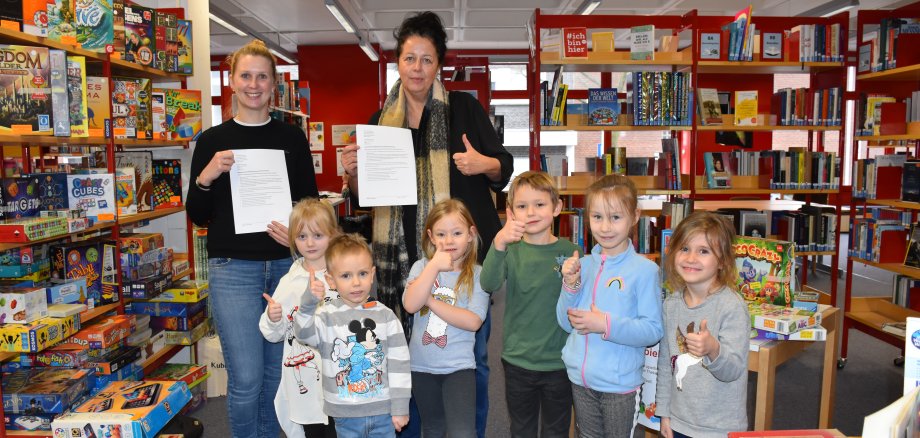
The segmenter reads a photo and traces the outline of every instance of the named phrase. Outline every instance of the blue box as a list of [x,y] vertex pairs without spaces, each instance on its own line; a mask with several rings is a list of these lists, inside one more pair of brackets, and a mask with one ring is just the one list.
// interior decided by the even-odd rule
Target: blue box
[[140,301],[133,301],[126,306],[126,313],[143,314],[154,316],[187,317],[195,314],[207,305],[207,300],[204,299],[195,303],[150,302]]
[[37,216],[40,209],[41,203],[38,192],[38,179],[33,177],[2,178],[2,194],[3,204],[5,207],[4,218],[20,218]]
[[69,200],[67,188],[67,174],[63,172],[56,172],[54,173],[35,173],[28,175],[37,179],[38,191],[40,202],[40,210],[54,210],[67,209],[69,204]]
[[26,414],[61,413],[70,408],[73,403],[88,390],[88,378],[93,374],[93,370],[79,369],[45,368],[37,370],[22,370],[4,376],[2,384],[3,398],[3,408],[5,413]]
[[46,287],[46,291],[47,299],[49,304],[68,304],[81,302],[85,302],[85,298],[87,293],[87,285],[86,278],[79,278],[73,279],[60,284],[53,284]]
[[131,363],[112,374],[98,374],[92,377],[90,383],[90,394],[95,395],[101,391],[106,386],[110,383],[116,381],[122,381],[141,380],[143,376],[143,368],[135,363]]

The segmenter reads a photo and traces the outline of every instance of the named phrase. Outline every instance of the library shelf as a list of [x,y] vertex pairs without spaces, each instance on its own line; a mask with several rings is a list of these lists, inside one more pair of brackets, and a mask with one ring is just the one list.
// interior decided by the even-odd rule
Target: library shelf
[[177,82],[184,81],[188,76],[181,75],[174,73],[170,73],[157,69],[141,65],[131,62],[119,59],[111,59],[112,76],[134,76],[141,75],[159,81],[173,81]]
[[[117,309],[121,303],[119,302],[109,304],[90,309],[80,313],[81,327],[93,320],[101,315],[106,314]],[[19,352],[0,352],[0,363],[16,357],[25,353]]]
[[697,64],[697,73],[704,73],[727,74],[773,74],[796,73],[815,73],[827,70],[840,68],[845,65],[841,62],[800,62],[778,61],[774,62],[768,61],[712,61],[700,60]]
[[795,254],[797,256],[833,256],[837,254],[837,251],[796,251]]
[[[859,141],[905,141],[920,140],[920,134],[898,134],[896,135],[883,135],[861,136],[854,136],[854,140]],[[897,145],[879,145],[878,147],[900,147]]]
[[920,317],[920,313],[893,303],[886,297],[852,297],[850,303],[850,310],[845,313],[847,320],[866,333],[897,347],[904,347],[904,337],[881,330],[884,323],[905,322],[907,317]]
[[14,30],[4,28],[0,28],[0,39],[6,44],[26,45],[44,47],[66,51],[70,55],[75,55],[84,56],[89,59],[100,61],[106,60],[107,56],[99,53],[76,47],[76,46],[59,42],[46,37],[41,37]]
[[106,222],[100,222],[84,230],[75,233],[65,234],[47,238],[26,242],[18,242],[0,243],[0,251],[3,251],[16,248],[61,240],[68,238],[78,238],[74,240],[81,240],[79,237],[87,234],[105,230],[112,228],[115,223],[111,221]]
[[188,346],[182,345],[167,345],[149,357],[143,362],[142,367],[144,371],[144,375],[148,375],[161,366],[183,348]]
[[911,202],[895,199],[881,200],[875,199],[866,200],[867,204],[877,205],[897,208],[915,210],[920,210],[920,203],[916,202]]
[[915,64],[902,67],[870,73],[859,74],[855,77],[859,81],[920,81],[920,64]]
[[561,125],[557,126],[541,125],[541,131],[604,131],[619,132],[642,131],[688,131],[692,130],[692,126],[644,126],[622,125],[608,125],[604,126],[584,125]]
[[146,149],[151,148],[178,147],[188,148],[188,141],[172,140],[146,139],[116,139],[114,142],[116,146],[120,146],[126,149],[142,148]]
[[184,206],[156,210],[143,212],[137,214],[126,216],[122,216],[118,218],[118,224],[122,226],[131,224],[147,220],[155,219],[167,216],[184,211]]
[[762,125],[748,126],[726,125],[700,125],[695,128],[699,131],[728,131],[757,132],[762,131],[766,132],[783,131],[838,131],[843,128],[840,126],[825,126],[821,125],[807,126],[782,126]]
[[695,193],[703,195],[721,194],[730,195],[758,195],[779,194],[783,195],[792,194],[835,194],[839,193],[839,189],[774,189],[752,188],[739,188],[715,189],[696,187]]
[[850,257],[854,263],[861,263],[911,278],[920,280],[920,268],[915,268],[907,266],[901,263],[878,263],[868,260],[856,257]]
[[540,53],[541,71],[554,71],[562,64],[564,72],[621,72],[644,71],[671,71],[676,67],[684,67],[688,68],[692,66],[692,60],[685,48],[684,52],[666,54],[656,53],[657,60],[630,60],[628,52],[590,53],[588,57],[580,58],[561,59],[559,52],[549,52],[545,51]]

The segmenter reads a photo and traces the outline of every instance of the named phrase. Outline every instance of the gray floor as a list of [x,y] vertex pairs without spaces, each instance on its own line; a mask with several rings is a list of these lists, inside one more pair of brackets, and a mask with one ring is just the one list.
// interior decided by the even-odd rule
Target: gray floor
[[[847,366],[837,374],[835,408],[831,424],[848,436],[861,435],[864,416],[878,410],[901,396],[904,368],[893,365],[893,360],[900,355],[900,350],[853,329],[850,334]],[[776,377],[773,429],[800,429],[817,427],[820,391],[822,348],[815,346],[778,368]],[[496,294],[493,310],[493,329],[489,349],[489,360],[492,370],[490,381],[490,396],[491,404],[487,432],[488,437],[503,437],[508,435],[508,422],[504,399],[504,381],[499,357],[501,346],[502,316],[504,301],[501,294]],[[853,296],[890,296],[892,274],[874,268],[858,265],[854,269]],[[204,422],[206,437],[229,437],[225,398],[211,398],[205,407],[192,415]],[[826,272],[809,273],[809,284],[819,289],[829,291],[830,277]],[[753,420],[756,373],[749,376],[749,417]],[[844,276],[840,276],[838,286],[840,301],[837,306],[843,307]],[[830,258],[825,256],[825,261],[829,264]],[[841,269],[845,269],[845,264],[841,262]]]

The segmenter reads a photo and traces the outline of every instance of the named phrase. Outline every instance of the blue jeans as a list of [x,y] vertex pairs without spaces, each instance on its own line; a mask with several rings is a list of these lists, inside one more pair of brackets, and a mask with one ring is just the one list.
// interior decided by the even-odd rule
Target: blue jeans
[[224,355],[228,377],[227,406],[233,437],[242,438],[258,437],[265,438],[278,438],[280,430],[273,404],[280,380],[283,343],[270,343],[263,338],[258,326],[260,317],[266,306],[262,293],[272,294],[283,276],[289,271],[292,262],[290,258],[268,261],[255,261],[225,258],[209,258],[211,308]]
[[491,330],[491,306],[488,307],[486,317],[480,329],[476,332],[474,350],[474,354],[476,362],[476,429],[478,438],[484,438],[486,429],[489,404],[488,384],[490,371],[488,361],[488,342]]
[[335,424],[337,437],[342,438],[390,438],[395,437],[395,430],[392,421],[392,416],[388,414],[363,417],[335,417]]

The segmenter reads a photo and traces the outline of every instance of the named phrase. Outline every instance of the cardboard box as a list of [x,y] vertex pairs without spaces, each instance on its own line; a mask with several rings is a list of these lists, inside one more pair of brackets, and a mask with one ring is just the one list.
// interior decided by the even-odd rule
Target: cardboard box
[[173,302],[194,303],[202,300],[209,295],[208,282],[198,283],[194,280],[185,280],[180,282],[175,283],[156,298],[150,301],[163,302]]
[[54,367],[77,368],[86,368],[85,364],[89,361],[89,357],[86,349],[63,346],[56,346],[41,352],[20,355],[20,363],[26,367]]
[[153,316],[166,316],[187,317],[195,314],[207,305],[207,299],[192,303],[175,303],[147,301],[134,301],[126,306],[126,313],[145,314]]
[[172,278],[172,260],[170,256],[165,259],[148,263],[141,264],[137,266],[130,266],[122,265],[122,282],[136,282],[142,280],[149,279],[157,276],[166,275]]
[[114,175],[110,173],[100,174],[74,174],[68,175],[69,208],[74,209],[82,209],[86,211],[87,216],[95,221],[114,221],[116,212],[115,188]]
[[106,386],[102,391],[77,408],[71,413],[63,415],[55,419],[52,425],[56,438],[97,438],[101,436],[119,436],[123,438],[151,438],[176,415],[181,408],[190,401],[191,395],[185,382],[159,381],[115,381]]
[[31,245],[8,249],[0,252],[0,265],[11,265],[30,264],[42,259],[48,259],[50,254],[49,245],[46,243],[42,244]]
[[126,297],[130,297],[136,299],[152,299],[157,297],[162,294],[172,281],[172,275],[171,273],[164,275],[159,275],[152,278],[126,283],[122,285],[122,294]]
[[97,361],[92,362],[97,374],[112,374],[117,372],[126,366],[134,362],[140,358],[140,347],[126,347],[112,352]]
[[121,264],[123,271],[125,267],[134,267],[155,262],[167,260],[172,255],[172,249],[168,248],[157,248],[152,250],[144,252],[140,254],[135,254],[123,252],[120,255]]
[[140,255],[150,251],[164,247],[164,236],[160,233],[123,233],[118,240],[121,254],[136,254]]
[[6,430],[25,431],[50,431],[52,421],[56,414],[35,414],[29,415],[11,414],[9,415],[4,415]]
[[67,234],[67,224],[66,219],[60,218],[51,218],[33,217],[31,218],[11,219],[0,222],[0,242],[21,243],[54,237]]
[[190,387],[200,379],[206,376],[208,371],[206,366],[194,364],[174,364],[166,363],[146,377],[153,380],[160,380],[183,381]]
[[91,324],[85,327],[72,337],[68,342],[87,346],[92,349],[98,349],[110,346],[127,337],[134,331],[135,325],[134,315],[116,315]]
[[69,279],[63,283],[57,284],[52,284],[45,288],[45,289],[48,304],[60,304],[85,303],[86,300],[87,286],[86,278],[80,277],[81,278]]
[[209,319],[205,319],[201,324],[189,331],[169,331],[163,330],[166,334],[166,345],[192,345],[200,340],[208,331],[210,327]]
[[201,310],[189,317],[175,317],[159,316],[151,317],[150,327],[155,330],[160,330],[187,331],[195,327],[196,327],[208,317],[207,309],[201,309]]
[[72,403],[88,390],[88,377],[92,374],[92,370],[79,369],[46,368],[37,370],[21,370],[7,375],[2,379],[3,407],[5,413],[21,414],[50,413],[61,413],[70,408]]
[[0,184],[4,209],[3,216],[11,219],[37,216],[41,206],[41,200],[39,196],[38,183],[38,178],[30,176],[19,176],[21,177],[3,178]]
[[31,322],[47,316],[47,298],[45,294],[44,288],[0,288],[0,324],[5,323],[9,323],[22,324]]
[[112,382],[117,381],[135,381],[143,379],[143,368],[136,363],[130,363],[116,372],[111,374],[98,374],[93,376],[90,380],[90,395],[95,395]]
[[40,272],[49,268],[50,268],[50,259],[42,259],[35,263],[11,265],[0,265],[0,278],[16,278],[29,275]]
[[80,330],[80,323],[79,314],[63,318],[45,318],[26,324],[6,324],[0,325],[0,351],[15,352],[37,352],[57,343]]
[[52,270],[51,274],[53,279],[61,281],[69,279],[86,278],[87,283],[85,304],[90,308],[112,303],[118,301],[117,277],[115,267],[115,246],[114,241],[103,239],[89,241],[65,243],[53,245],[51,250]]

